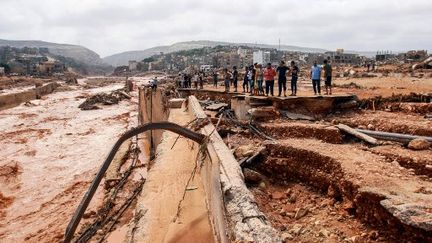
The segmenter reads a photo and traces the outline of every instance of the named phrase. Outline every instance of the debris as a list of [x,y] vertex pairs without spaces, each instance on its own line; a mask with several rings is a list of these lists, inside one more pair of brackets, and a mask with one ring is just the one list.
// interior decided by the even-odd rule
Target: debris
[[210,105],[206,107],[206,110],[214,111],[218,111],[222,109],[223,108],[224,108],[228,107],[228,104],[224,103],[217,103]]
[[286,242],[293,239],[294,238],[293,235],[289,234],[291,233],[283,232],[281,236],[283,241]]
[[186,99],[182,98],[174,98],[169,100],[169,108],[181,108],[183,103],[184,103]]
[[254,153],[255,149],[253,144],[249,144],[247,145],[243,145],[236,148],[234,154],[236,157],[237,158],[251,157]]
[[425,150],[429,149],[430,145],[430,144],[426,139],[418,138],[409,142],[408,147],[409,148],[413,150]]
[[297,220],[307,215],[309,211],[307,208],[299,208],[296,212],[295,216],[293,217]]
[[248,112],[251,116],[253,118],[276,118],[280,116],[280,114],[275,108],[271,107],[260,107],[258,108],[253,108],[248,110]]
[[260,183],[263,179],[263,177],[260,173],[250,169],[246,168],[244,168],[243,171],[244,178],[246,182],[253,183]]
[[352,135],[370,144],[374,145],[378,145],[378,143],[377,139],[374,138],[360,132],[348,126],[343,124],[340,124],[336,126],[338,128],[342,131]]
[[79,108],[81,108],[81,110],[88,110],[101,109],[96,104],[110,105],[117,104],[122,100],[125,99],[129,99],[132,97],[126,93],[123,89],[119,89],[111,92],[107,94],[108,93],[99,93],[92,96],[86,99],[83,103],[79,105]]
[[289,119],[294,120],[303,120],[314,121],[315,119],[313,117],[301,114],[289,112],[287,111],[283,111],[281,110],[280,112],[282,116],[283,116]]
[[198,187],[196,186],[189,186],[191,187],[187,187],[186,190],[189,191],[198,189]]
[[293,228],[290,231],[289,229],[289,233],[295,235],[299,235],[301,233],[303,226],[300,224],[294,224]]
[[325,229],[321,229],[319,232],[319,236],[321,236],[327,238],[330,236],[330,232],[329,231]]

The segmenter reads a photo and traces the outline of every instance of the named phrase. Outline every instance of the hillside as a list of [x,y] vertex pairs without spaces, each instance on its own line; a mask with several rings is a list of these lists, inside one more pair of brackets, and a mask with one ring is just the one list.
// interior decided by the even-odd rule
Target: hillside
[[103,61],[98,54],[82,46],[66,44],[60,44],[41,41],[27,40],[4,40],[0,39],[0,46],[9,46],[19,48],[27,47],[48,48],[50,53],[54,55],[61,56],[68,58],[71,58],[78,62],[91,66],[104,66]]
[[[263,48],[279,48],[279,45],[258,44],[246,43],[231,43],[227,42],[205,41],[190,41],[188,42],[182,42],[176,43],[172,45],[166,46],[159,46],[147,49],[146,50],[130,51],[116,54],[103,58],[104,62],[114,66],[127,65],[129,60],[134,60],[139,61],[143,59],[159,53],[161,52],[168,53],[184,50],[188,50],[193,49],[207,47],[214,47],[218,45],[227,46],[225,45],[242,46],[254,47]],[[313,52],[324,52],[327,50],[316,48],[312,48],[295,46],[285,45],[281,45],[281,50],[290,51]]]

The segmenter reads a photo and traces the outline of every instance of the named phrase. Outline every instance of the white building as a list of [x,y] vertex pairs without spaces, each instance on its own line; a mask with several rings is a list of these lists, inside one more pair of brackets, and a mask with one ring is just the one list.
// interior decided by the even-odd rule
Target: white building
[[270,52],[266,51],[262,51],[261,50],[253,52],[253,63],[259,63],[257,64],[267,65],[265,64],[270,63]]

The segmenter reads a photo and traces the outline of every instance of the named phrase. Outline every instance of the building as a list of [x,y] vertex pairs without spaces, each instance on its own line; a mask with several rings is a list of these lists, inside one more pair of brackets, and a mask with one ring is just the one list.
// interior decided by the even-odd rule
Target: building
[[326,57],[332,64],[341,65],[349,64],[350,65],[360,65],[362,61],[362,60],[358,54],[349,53],[345,53],[344,50],[345,49],[338,49],[334,52],[325,52]]
[[270,56],[270,52],[268,51],[262,51],[261,50],[253,52],[253,63],[256,63],[264,65],[271,62]]
[[376,55],[376,61],[386,61],[390,59],[394,59],[396,56],[396,55],[389,51],[378,51]]
[[134,60],[130,60],[129,63],[129,69],[130,71],[134,71],[138,69],[137,68],[138,62]]

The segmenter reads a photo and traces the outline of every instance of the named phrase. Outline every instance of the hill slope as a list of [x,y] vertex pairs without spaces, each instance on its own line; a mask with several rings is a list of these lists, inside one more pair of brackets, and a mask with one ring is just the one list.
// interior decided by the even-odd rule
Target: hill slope
[[105,65],[102,60],[98,54],[82,46],[66,44],[60,44],[41,41],[27,40],[4,40],[0,39],[0,46],[9,46],[18,48],[29,47],[44,48],[48,48],[50,53],[55,55],[62,56],[73,59],[79,62],[83,63],[87,65],[97,66],[101,66]]
[[[103,58],[104,62],[114,66],[127,65],[129,60],[134,60],[139,61],[143,59],[159,53],[161,52],[168,53],[184,50],[188,50],[193,49],[207,47],[214,47],[218,45],[222,45],[243,46],[263,48],[279,48],[279,45],[258,44],[246,43],[232,43],[226,42],[208,41],[203,40],[199,41],[195,41],[183,42],[176,43],[172,45],[166,46],[159,46],[147,49],[146,50],[130,51],[116,54]],[[316,48],[301,47],[297,46],[281,45],[281,50],[288,51],[315,52],[321,53],[327,50]]]

